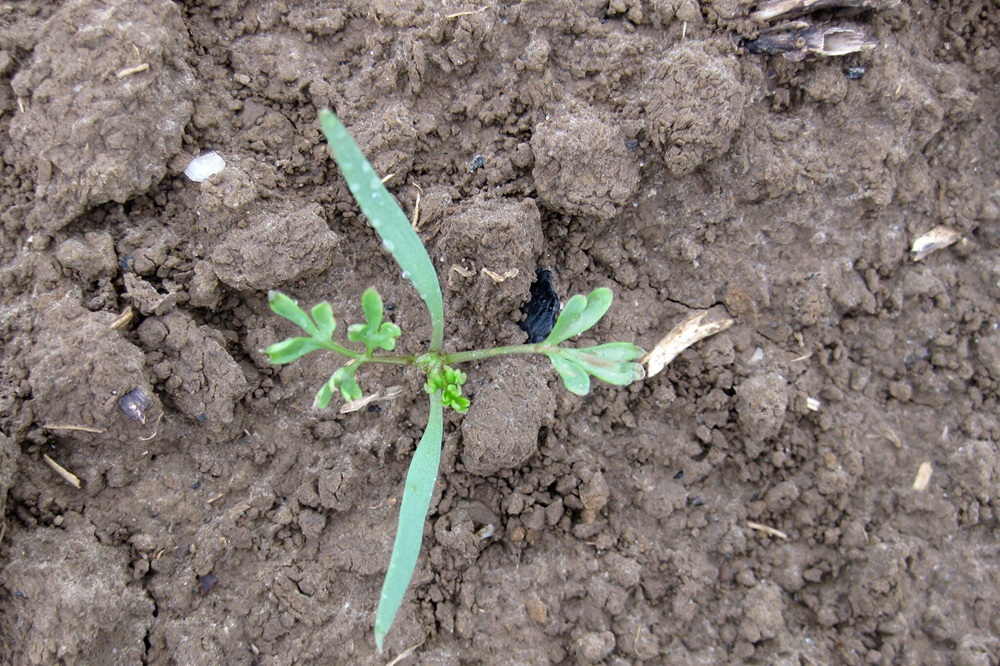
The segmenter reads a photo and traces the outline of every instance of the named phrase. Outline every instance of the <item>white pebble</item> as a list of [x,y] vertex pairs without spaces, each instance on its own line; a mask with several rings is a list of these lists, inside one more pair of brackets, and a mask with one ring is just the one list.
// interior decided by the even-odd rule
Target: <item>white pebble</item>
[[213,151],[198,156],[191,161],[183,173],[191,180],[199,183],[220,172],[225,168],[226,164],[223,158],[217,152]]

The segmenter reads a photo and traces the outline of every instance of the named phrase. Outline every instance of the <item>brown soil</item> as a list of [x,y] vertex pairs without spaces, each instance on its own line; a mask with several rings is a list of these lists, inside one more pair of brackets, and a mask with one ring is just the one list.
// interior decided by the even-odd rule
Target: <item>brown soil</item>
[[[742,52],[738,40],[756,36],[748,0],[629,0],[464,4],[385,0],[354,2],[27,0],[0,6],[0,183],[0,510],[0,662],[14,664],[380,664],[418,644],[404,664],[994,664],[1000,663],[1000,407],[1000,8],[992,2],[913,3],[844,20],[828,12],[808,19],[861,26],[881,41],[871,53],[796,62]],[[586,340],[630,340],[648,348],[692,310],[724,305],[739,323],[684,353],[661,375],[621,390],[601,385],[583,400],[567,393],[544,361],[490,361],[468,366],[471,411],[448,417],[442,470],[415,579],[381,657],[373,650],[372,617],[393,538],[403,475],[428,413],[417,373],[388,369],[363,372],[365,390],[402,386],[402,395],[355,414],[312,410],[312,393],[338,364],[332,357],[272,368],[258,350],[292,331],[266,307],[266,289],[281,288],[306,304],[329,299],[340,322],[358,321],[361,291],[377,286],[414,353],[430,335],[424,309],[358,212],[326,151],[315,118],[321,106],[335,107],[409,214],[420,200],[421,233],[443,279],[450,349],[521,342],[520,313],[537,266],[550,268],[561,296],[611,286],[617,304]],[[943,223],[962,232],[961,241],[916,263],[908,252],[915,237]],[[200,185],[181,174],[193,155],[220,151],[227,170]],[[152,399],[127,414],[118,401],[137,387]],[[922,462],[934,468],[926,490],[911,487]],[[80,477],[79,490],[56,474],[45,456]],[[122,329],[109,326],[130,305],[137,316]]]

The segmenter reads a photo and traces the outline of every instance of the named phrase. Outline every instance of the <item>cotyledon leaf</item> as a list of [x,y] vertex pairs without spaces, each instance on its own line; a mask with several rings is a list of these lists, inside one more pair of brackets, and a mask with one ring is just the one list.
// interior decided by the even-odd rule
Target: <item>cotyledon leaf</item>
[[387,250],[401,267],[403,277],[411,282],[427,306],[432,322],[430,351],[440,351],[443,341],[444,323],[442,294],[436,270],[421,240],[398,204],[385,187],[381,179],[354,141],[347,129],[330,109],[321,109],[318,114],[320,123],[334,157],[343,174],[351,192]]
[[410,583],[421,548],[425,521],[438,473],[443,435],[443,408],[441,391],[437,391],[430,396],[430,411],[427,426],[419,442],[408,469],[401,504],[397,532],[389,565],[383,585],[376,614],[375,627],[375,638],[377,646],[381,652],[384,638],[390,629]]

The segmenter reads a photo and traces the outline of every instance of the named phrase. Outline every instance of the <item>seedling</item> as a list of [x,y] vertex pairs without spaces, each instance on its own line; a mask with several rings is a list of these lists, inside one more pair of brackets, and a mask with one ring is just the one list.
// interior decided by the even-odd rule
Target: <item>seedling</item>
[[443,435],[443,408],[447,406],[464,413],[470,405],[462,390],[467,375],[454,367],[466,362],[513,354],[541,354],[547,356],[568,390],[580,396],[589,393],[591,376],[622,387],[643,377],[645,372],[637,361],[645,352],[629,342],[614,342],[586,348],[565,347],[561,345],[593,327],[610,308],[613,293],[607,288],[597,288],[588,295],[574,295],[566,304],[546,338],[536,343],[448,353],[443,352],[444,315],[442,295],[437,274],[424,246],[409,221],[339,119],[327,108],[318,112],[321,126],[335,159],[364,215],[402,270],[402,277],[412,284],[427,307],[431,321],[431,336],[427,352],[417,356],[393,354],[401,329],[393,323],[384,321],[383,301],[371,287],[360,296],[365,322],[347,327],[347,341],[358,345],[355,349],[333,341],[336,324],[329,302],[316,304],[308,314],[291,298],[275,290],[268,293],[271,310],[298,326],[306,334],[270,345],[265,351],[273,364],[286,364],[317,350],[330,350],[348,359],[317,391],[313,406],[326,408],[337,391],[348,401],[360,400],[364,394],[355,377],[362,365],[374,363],[417,367],[425,377],[424,389],[430,400],[429,422],[418,444],[406,476],[396,537],[375,618],[375,641],[380,651],[412,578],[421,545],[423,529],[438,472]]

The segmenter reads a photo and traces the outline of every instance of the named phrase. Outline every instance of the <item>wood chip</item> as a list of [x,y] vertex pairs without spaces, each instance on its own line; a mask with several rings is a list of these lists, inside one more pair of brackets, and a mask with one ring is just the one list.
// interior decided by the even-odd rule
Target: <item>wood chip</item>
[[82,482],[79,477],[64,468],[47,455],[43,453],[42,457],[45,463],[61,477],[66,481],[78,489],[82,489]]
[[652,377],[660,373],[676,356],[689,347],[703,339],[730,328],[735,323],[723,307],[719,306],[696,314],[689,317],[676,326],[643,358],[643,362],[647,367],[647,376]]
[[418,185],[414,184],[414,186],[417,190],[417,193],[414,207],[413,218],[411,224],[412,228],[417,232],[421,231],[420,218],[420,209],[422,190]]
[[940,225],[918,237],[913,243],[910,250],[913,261],[920,261],[932,253],[950,246],[954,244],[962,238],[962,233],[958,229],[945,225]]
[[394,386],[378,392],[358,400],[349,402],[345,404],[340,408],[339,413],[344,414],[359,411],[370,403],[379,401],[392,400],[402,393],[402,387],[398,386]]
[[148,63],[143,63],[136,66],[123,69],[116,73],[116,78],[121,79],[131,75],[132,75],[146,71],[151,67]]
[[446,15],[445,18],[447,19],[451,19],[478,14],[484,12],[489,7],[483,7],[477,10],[467,11],[463,11]]
[[915,479],[913,483],[912,488],[917,491],[925,491],[929,484],[933,472],[932,463],[925,461],[919,465]]
[[401,652],[398,656],[391,661],[386,664],[386,666],[395,666],[401,662],[404,659],[414,653],[417,649],[423,645],[423,641],[410,647]]
[[102,428],[70,424],[43,424],[42,428],[49,430],[60,431],[78,431],[96,434],[101,434],[106,432],[107,428]]
[[751,521],[747,521],[747,527],[767,534],[776,537],[787,540],[788,538],[787,534],[774,528]]
[[131,306],[127,306],[126,309],[108,326],[112,330],[123,330],[131,323],[134,317],[134,310]]
[[484,267],[483,267],[480,272],[491,278],[495,283],[499,284],[510,278],[516,277],[519,273],[519,269],[511,269],[506,271],[502,274],[493,271]]

